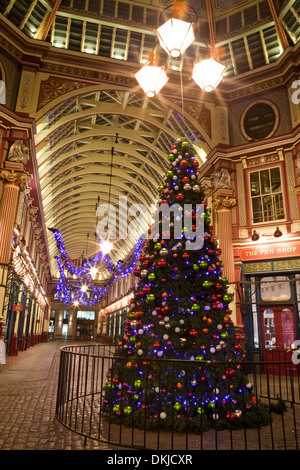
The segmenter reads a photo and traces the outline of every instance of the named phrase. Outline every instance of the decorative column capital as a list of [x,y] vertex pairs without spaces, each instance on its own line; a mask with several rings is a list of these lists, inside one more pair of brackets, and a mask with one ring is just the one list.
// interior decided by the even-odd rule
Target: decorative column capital
[[21,190],[25,190],[27,182],[31,179],[32,176],[28,172],[24,171],[16,171],[13,169],[0,169],[0,181],[1,179],[4,183],[15,183],[19,186]]
[[231,209],[236,206],[236,199],[227,195],[228,196],[219,196],[214,200],[213,205],[214,209],[217,210],[221,208]]

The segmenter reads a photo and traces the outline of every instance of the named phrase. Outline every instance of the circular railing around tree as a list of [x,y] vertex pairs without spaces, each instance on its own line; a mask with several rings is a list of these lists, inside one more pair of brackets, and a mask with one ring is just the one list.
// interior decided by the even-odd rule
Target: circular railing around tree
[[[83,436],[84,440],[91,439],[110,446],[117,446],[122,449],[177,450],[299,450],[298,437],[300,433],[300,406],[299,367],[293,359],[292,354],[285,351],[279,352],[262,351],[248,352],[247,357],[256,359],[244,362],[242,366],[253,386],[253,408],[264,404],[268,422],[250,427],[247,423],[246,408],[238,411],[233,404],[228,417],[227,428],[223,430],[217,419],[211,419],[212,425],[208,429],[206,417],[199,414],[197,428],[191,426],[189,419],[182,418],[175,405],[173,414],[169,419],[169,426],[167,430],[162,414],[155,414],[151,417],[153,426],[149,425],[149,420],[135,422],[134,412],[126,416],[126,423],[116,419],[116,415],[121,414],[122,410],[107,410],[105,403],[105,392],[108,379],[108,371],[112,370],[115,359],[114,347],[102,344],[65,346],[61,349],[56,410],[56,417],[61,424],[72,431]],[[199,361],[164,360],[159,358],[157,373],[162,374],[167,369],[182,367],[188,371],[182,383],[181,395],[186,394],[186,406],[188,410],[190,397],[187,386],[191,379],[199,369]],[[206,369],[209,367],[213,383],[214,365],[203,360]],[[148,389],[144,390],[144,403],[147,403],[147,393],[153,392],[150,384]],[[128,358],[118,358],[118,362],[123,361],[125,369]],[[120,394],[129,392],[121,389]],[[151,360],[146,363],[151,367]],[[201,393],[199,386],[197,393]]]

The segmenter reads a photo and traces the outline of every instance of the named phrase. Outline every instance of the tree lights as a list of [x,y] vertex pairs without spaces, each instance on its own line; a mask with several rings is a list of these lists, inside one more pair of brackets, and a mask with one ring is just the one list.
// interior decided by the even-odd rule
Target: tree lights
[[[156,238],[147,240],[134,273],[139,280],[124,326],[124,335],[119,339],[117,357],[109,371],[103,404],[104,410],[114,422],[151,428],[184,430],[187,422],[190,430],[202,429],[203,422],[207,428],[216,425],[225,426],[235,424],[257,425],[267,421],[265,410],[260,403],[254,403],[250,383],[244,374],[242,365],[245,355],[241,336],[236,330],[230,317],[231,311],[229,307],[232,298],[227,291],[227,280],[223,275],[223,268],[220,259],[221,252],[212,234],[211,213],[206,203],[204,188],[199,181],[199,173],[193,148],[184,140],[173,147],[169,155],[170,167],[159,190],[160,199],[170,205],[178,201],[177,195],[182,194],[182,218],[185,210],[185,205],[196,207],[197,203],[202,203],[204,207],[203,216],[196,222],[203,225],[203,236],[194,233],[199,239],[199,249],[189,250],[188,239],[183,231],[180,241],[174,237],[174,224],[169,239],[163,237],[162,220],[157,221],[152,233],[159,233]],[[192,220],[196,221],[196,211],[190,208]],[[191,185],[188,190],[183,189],[186,184]],[[170,220],[172,226],[175,215]]]

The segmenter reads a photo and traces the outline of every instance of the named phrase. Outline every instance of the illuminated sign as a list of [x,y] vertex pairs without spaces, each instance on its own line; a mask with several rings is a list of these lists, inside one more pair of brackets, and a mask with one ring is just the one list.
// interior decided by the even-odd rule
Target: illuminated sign
[[240,257],[242,261],[246,261],[264,259],[272,259],[292,257],[300,256],[300,242],[290,242],[288,243],[282,243],[259,245],[251,246],[247,248],[242,248],[240,251]]

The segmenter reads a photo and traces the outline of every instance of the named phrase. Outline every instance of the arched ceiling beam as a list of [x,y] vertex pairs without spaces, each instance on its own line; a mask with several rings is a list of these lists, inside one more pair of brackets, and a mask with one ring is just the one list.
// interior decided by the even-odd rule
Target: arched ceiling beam
[[[116,174],[120,172],[114,171],[114,177],[112,180],[112,184],[117,186],[133,193],[141,203],[148,204],[147,198],[137,192],[131,186],[130,188],[124,183],[125,181],[124,175]],[[95,177],[100,175],[88,175],[83,172],[83,177],[77,181],[71,181],[64,185],[63,189],[66,190],[76,187],[81,186],[85,186],[85,184],[94,183],[99,184],[99,180]],[[47,196],[44,195],[44,207],[47,207],[47,205],[52,203],[55,199],[55,195],[51,196],[51,190],[54,189],[48,187]],[[148,189],[140,186],[141,191],[148,196],[151,201],[154,200],[154,197]],[[107,184],[109,187],[110,181],[110,177],[105,174],[101,175],[101,183]],[[126,180],[133,185],[135,184],[135,180],[127,175]],[[59,185],[56,185],[56,188],[59,188]],[[76,176],[80,176],[78,173]]]
[[[71,98],[78,98],[91,95],[93,93],[112,90],[112,86],[111,84],[103,84],[99,85],[94,85],[83,90],[74,90],[60,97],[57,98],[37,112],[34,116],[37,122],[38,130],[36,143],[39,144],[41,140],[45,138],[49,132],[49,128],[47,131],[48,122],[42,123],[43,119],[49,119],[49,115],[65,101]],[[210,137],[205,130],[194,117],[180,107],[174,102],[160,95],[152,102],[158,103],[162,110],[168,109],[172,109],[177,113],[181,115],[185,122],[189,121],[199,132],[203,138],[205,142],[203,142],[204,150],[208,153],[213,147],[213,143]],[[129,90],[124,87],[114,86],[113,90],[127,93]],[[133,107],[128,106],[124,109],[121,105],[122,112],[119,114],[131,115],[127,111]],[[139,87],[130,90],[130,94],[141,95]],[[65,123],[73,120],[73,114],[64,116]],[[140,110],[140,119],[143,121],[148,121],[144,119],[145,108]],[[95,109],[91,110],[84,110],[80,113],[87,113],[84,115],[89,115],[89,113],[95,114]],[[40,132],[43,132],[43,128],[45,125],[45,132],[39,136]],[[103,109],[100,109],[100,115],[103,114]],[[152,114],[156,114],[154,110]],[[143,97],[148,101],[148,98]]]
[[[78,188],[74,193],[65,192],[59,195],[55,200],[55,204],[48,206],[47,210],[44,210],[46,224],[53,213],[54,214],[60,214],[61,211],[63,214],[66,209],[66,204],[71,207],[73,202],[82,201],[84,196],[84,200],[88,200],[90,205],[94,204],[98,201],[98,197],[100,197],[100,202],[108,202],[108,191],[107,186],[99,185],[99,190],[95,191],[95,188],[90,185],[88,187],[84,187],[80,192]],[[112,201],[117,201],[118,196],[126,196],[128,201],[130,205],[137,202],[132,198],[131,193],[124,194],[121,192],[120,194],[120,188],[117,189],[113,186],[111,186],[111,195]]]
[[[88,171],[90,173],[110,174],[111,169],[110,166],[102,164],[104,162],[110,164],[111,157],[107,154],[99,155],[102,161],[97,161],[96,157],[89,161],[83,158],[82,160],[69,162],[67,165],[59,167],[57,171],[53,174],[47,174],[40,179],[40,184],[42,193],[49,185],[53,179],[58,180],[65,179],[66,172],[76,170],[76,167],[80,167],[84,166]],[[123,173],[118,173],[122,176],[126,173],[125,169],[130,171],[127,172],[136,173],[136,175],[142,177],[155,187],[157,181],[150,175],[144,172],[126,159],[116,155],[113,158],[113,165],[119,165],[118,171],[119,170]],[[82,171],[76,171],[72,173],[72,177],[77,176],[79,173],[83,175]],[[117,168],[113,166],[113,173]],[[101,163],[101,165],[96,164]]]
[[[92,209],[93,204],[86,205],[86,200],[81,197],[81,199],[79,203],[75,205],[71,205],[69,210],[66,210],[66,207],[62,208],[58,211],[52,212],[49,217],[45,221],[47,226],[57,225],[63,220],[65,220],[71,217],[72,218],[77,214],[82,212],[90,215],[94,217],[96,225],[101,216],[96,214],[96,208]],[[131,217],[133,217],[133,209],[130,213],[132,215],[128,215],[128,212],[126,213],[124,208],[121,207],[121,213],[119,207],[118,200],[114,199],[109,200],[109,198],[106,199],[102,199],[101,203],[107,204],[109,202],[114,208],[115,214],[117,218],[118,226],[120,221],[122,226],[126,215],[128,220]],[[144,212],[140,217],[144,217],[148,220],[151,216]],[[109,213],[105,216],[108,217]],[[98,214],[102,214],[99,211]],[[103,211],[104,214],[106,211]]]
[[[119,135],[119,139],[123,139],[134,142],[134,145],[141,145],[145,148],[151,150],[156,153],[162,158],[166,158],[165,152],[161,151],[158,147],[153,146],[153,144],[144,138],[142,131],[123,128],[121,127],[98,126],[94,129],[72,135],[64,139],[62,139],[50,150],[45,147],[37,151],[38,166],[40,167],[50,159],[55,153],[60,151],[64,147],[79,141],[84,141],[96,137],[103,137],[110,138],[115,137],[117,132]],[[179,138],[178,134],[166,129],[165,130],[175,141]],[[92,145],[91,150],[94,150],[94,144],[89,144]]]
[[[44,202],[44,210],[45,216],[55,210],[62,204],[68,204],[68,199],[80,192],[80,194],[89,194],[90,192],[94,192],[97,187],[97,197],[99,193],[101,189],[103,193],[107,193],[109,185],[100,183],[91,175],[88,177],[86,177],[81,180],[81,183],[74,187],[72,183],[64,187],[64,191],[58,193]],[[134,188],[133,189],[128,187],[123,180],[114,181],[115,187],[112,183],[111,190],[111,194],[115,191],[118,196],[119,191],[121,195],[129,196],[129,190],[131,199],[136,198],[138,202],[143,203],[147,203],[147,199],[144,195],[139,192]]]
[[[90,143],[85,145],[85,146],[73,149],[59,155],[53,162],[47,161],[40,165],[39,170],[40,180],[42,181],[43,177],[47,174],[47,172],[56,166],[61,164],[66,160],[73,156],[79,155],[83,157],[78,163],[84,162],[84,164],[97,162],[101,159],[105,158],[105,162],[110,161],[110,155],[103,153],[96,153],[95,150],[99,149],[99,145],[101,141],[101,151],[110,152],[112,145],[109,141],[103,141],[95,140]],[[128,159],[136,161],[138,163],[145,163],[145,157],[136,150],[132,144],[126,144],[120,142],[114,146],[115,151],[114,160],[118,157],[120,160],[120,165],[122,157],[118,156],[121,152],[124,156],[122,164]],[[160,169],[155,163],[148,159],[146,159],[147,164],[153,171],[158,173]],[[155,152],[167,162],[167,156],[162,154],[160,150],[155,148]]]

